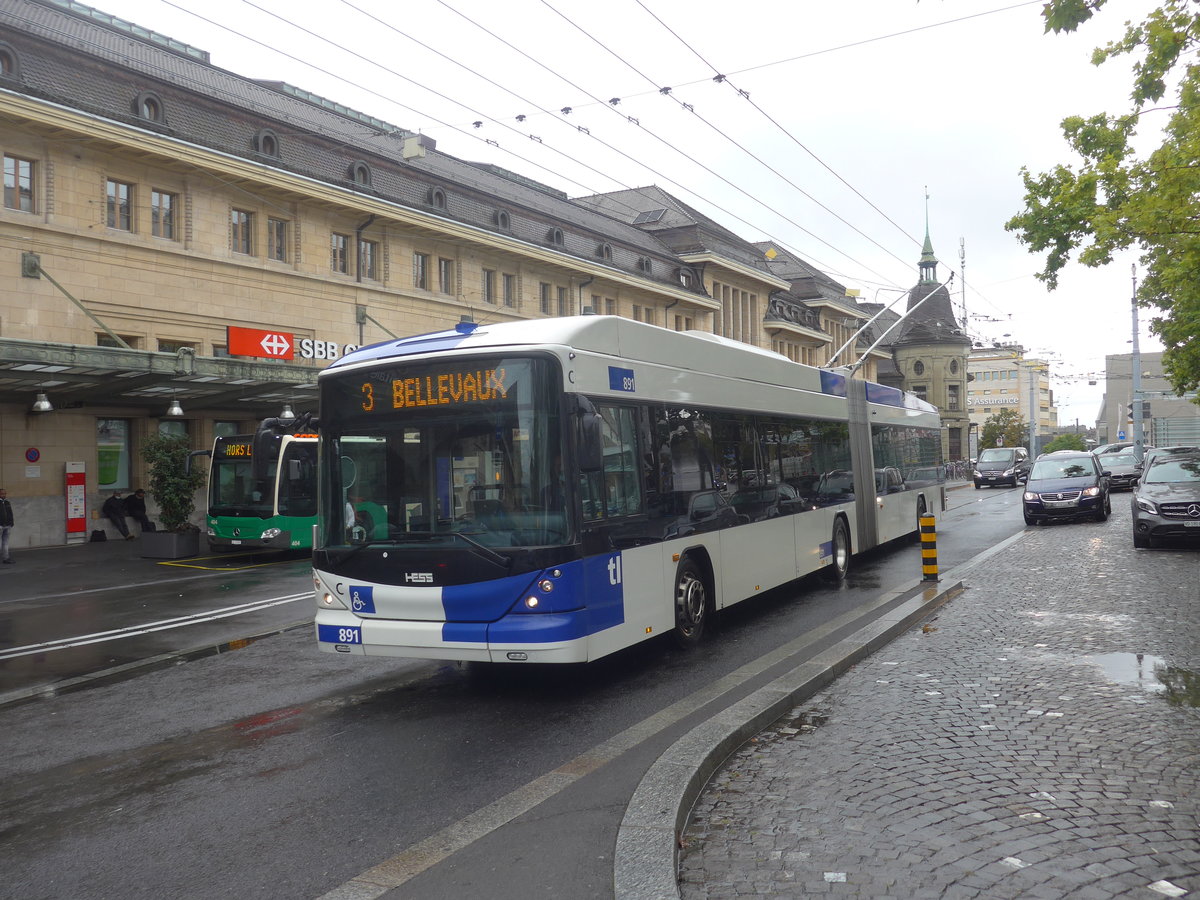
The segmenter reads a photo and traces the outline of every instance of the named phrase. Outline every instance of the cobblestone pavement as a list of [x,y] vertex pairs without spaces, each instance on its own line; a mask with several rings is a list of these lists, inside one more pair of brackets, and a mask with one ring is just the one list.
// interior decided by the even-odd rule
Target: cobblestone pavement
[[1054,525],[1028,531],[1023,539],[961,576],[966,590],[927,624],[897,639],[745,745],[718,771],[697,802],[680,854],[680,891],[685,900],[819,895],[880,898],[1140,898],[1200,896],[1200,552],[1193,549],[1133,550],[1126,503],[1116,502],[1109,522]]

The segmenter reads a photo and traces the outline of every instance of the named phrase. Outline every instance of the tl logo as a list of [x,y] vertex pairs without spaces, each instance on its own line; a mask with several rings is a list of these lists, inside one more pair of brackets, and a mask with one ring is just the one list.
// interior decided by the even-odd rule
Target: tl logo
[[622,583],[622,565],[620,556],[614,556],[609,559],[607,565],[609,580],[610,585],[617,585]]

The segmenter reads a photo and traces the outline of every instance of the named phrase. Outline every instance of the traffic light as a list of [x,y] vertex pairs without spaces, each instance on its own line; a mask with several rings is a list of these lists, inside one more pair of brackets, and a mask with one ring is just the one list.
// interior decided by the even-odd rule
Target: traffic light
[[1142,408],[1142,419],[1151,419],[1151,401],[1147,399],[1143,399],[1141,402]]
[[1134,421],[1134,405],[1135,404],[1131,403],[1126,406],[1126,419],[1129,423]]

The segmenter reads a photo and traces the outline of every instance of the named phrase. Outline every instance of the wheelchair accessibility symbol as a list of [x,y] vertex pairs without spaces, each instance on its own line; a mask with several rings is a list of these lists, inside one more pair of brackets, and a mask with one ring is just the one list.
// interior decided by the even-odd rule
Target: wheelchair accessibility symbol
[[356,612],[360,612],[364,609],[365,604],[359,592],[355,591],[352,596],[352,607]]

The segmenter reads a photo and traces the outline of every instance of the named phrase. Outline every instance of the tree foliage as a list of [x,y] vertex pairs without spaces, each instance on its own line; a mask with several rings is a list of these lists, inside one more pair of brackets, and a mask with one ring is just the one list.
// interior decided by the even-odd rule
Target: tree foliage
[[[1045,267],[1037,277],[1054,290],[1060,272],[1076,253],[1080,263],[1094,268],[1109,263],[1118,250],[1139,249],[1143,273],[1137,292],[1138,305],[1162,311],[1152,319],[1151,329],[1164,343],[1164,371],[1179,394],[1200,387],[1200,187],[1200,63],[1195,59],[1200,35],[1200,6],[1192,0],[1167,0],[1141,23],[1127,23],[1124,38],[1092,52],[1096,66],[1121,55],[1135,56],[1130,112],[1117,116],[1068,117],[1062,124],[1064,135],[1079,161],[1036,176],[1022,168],[1026,207],[1005,225],[1033,252],[1045,255]],[[1047,31],[1074,31],[1106,5],[1107,0],[1049,0],[1043,11]],[[1144,159],[1138,159],[1131,144],[1142,122],[1156,127],[1164,116],[1163,142]],[[1157,105],[1172,90],[1175,101],[1166,107]]]
[[1077,450],[1082,451],[1087,449],[1086,443],[1084,439],[1081,435],[1074,433],[1065,433],[1057,436],[1042,449],[1042,453],[1047,453],[1062,450]]
[[160,516],[164,529],[170,531],[182,531],[187,529],[195,504],[195,493],[205,482],[205,472],[197,467],[187,472],[187,461],[190,450],[187,438],[177,435],[152,434],[142,443],[142,454],[150,468],[149,481],[149,492],[160,508]]
[[981,428],[979,450],[1001,446],[1007,447],[1024,446],[1027,434],[1027,425],[1017,410],[1011,409],[1003,409],[988,417]]

